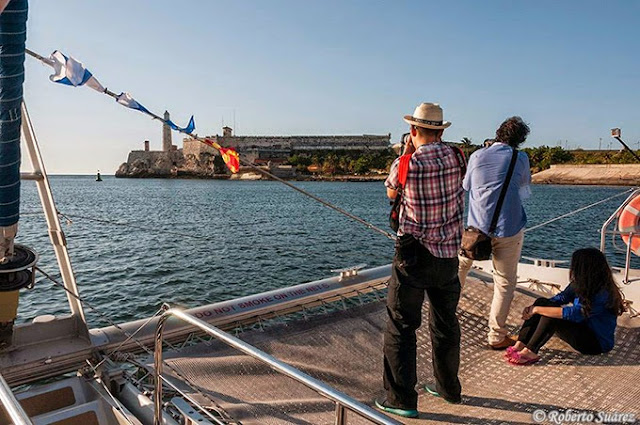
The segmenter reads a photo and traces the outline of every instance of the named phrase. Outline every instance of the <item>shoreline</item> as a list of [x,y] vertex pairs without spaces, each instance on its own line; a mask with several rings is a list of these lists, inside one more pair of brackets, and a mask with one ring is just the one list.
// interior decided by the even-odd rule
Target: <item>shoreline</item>
[[532,184],[579,185],[616,186],[636,186],[640,185],[640,164],[558,164],[540,172],[532,175]]

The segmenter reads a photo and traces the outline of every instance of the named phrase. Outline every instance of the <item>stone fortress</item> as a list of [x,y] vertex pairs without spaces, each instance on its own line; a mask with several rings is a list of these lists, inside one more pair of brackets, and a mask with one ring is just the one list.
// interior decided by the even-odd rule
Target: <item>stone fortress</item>
[[[265,167],[272,173],[284,178],[296,177],[294,168],[285,164],[290,156],[297,153],[311,153],[315,151],[377,151],[389,149],[391,135],[355,135],[319,136],[234,136],[232,128],[224,126],[222,135],[206,136],[222,146],[235,148],[242,159],[255,165]],[[127,161],[120,166],[116,173],[116,177],[150,178],[229,178],[229,173],[216,149],[190,138],[183,138],[183,148],[179,149],[172,141],[171,129],[163,123],[162,134],[162,151],[150,151],[149,140],[144,141],[144,150],[135,150],[130,152]],[[240,173],[236,177],[241,177],[250,170],[241,167]],[[169,113],[165,111],[164,118],[169,119]]]

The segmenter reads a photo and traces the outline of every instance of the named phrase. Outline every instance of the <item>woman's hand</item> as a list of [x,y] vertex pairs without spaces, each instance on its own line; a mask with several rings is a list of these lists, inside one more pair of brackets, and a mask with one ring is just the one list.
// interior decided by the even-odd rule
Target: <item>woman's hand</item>
[[527,320],[536,314],[535,309],[536,306],[532,305],[530,305],[523,310],[522,314],[522,318],[523,320]]

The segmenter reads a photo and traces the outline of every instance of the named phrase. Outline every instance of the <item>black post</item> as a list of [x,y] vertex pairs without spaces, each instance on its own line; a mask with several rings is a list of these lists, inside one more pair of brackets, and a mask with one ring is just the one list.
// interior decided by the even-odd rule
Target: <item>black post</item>
[[614,136],[614,138],[620,142],[626,150],[627,150],[633,155],[636,160],[640,162],[640,158],[634,151],[630,149],[626,143],[622,140],[620,136]]

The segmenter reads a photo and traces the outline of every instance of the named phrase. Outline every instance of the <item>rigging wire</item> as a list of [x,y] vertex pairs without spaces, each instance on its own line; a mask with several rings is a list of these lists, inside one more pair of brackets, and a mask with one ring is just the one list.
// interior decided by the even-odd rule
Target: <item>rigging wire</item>
[[77,218],[104,224],[108,224],[117,226],[128,227],[146,231],[157,232],[198,239],[211,240],[210,237],[196,235],[187,233],[164,230],[158,228],[141,226],[128,222],[118,221],[105,219],[101,219],[79,214],[64,214],[58,211],[57,212],[59,215],[66,219],[68,223],[73,221],[69,218]]
[[525,233],[545,226],[553,222],[557,221],[598,205],[620,196],[621,196],[635,190],[634,187],[602,200],[593,203],[577,209],[568,213],[559,216],[524,230]]

